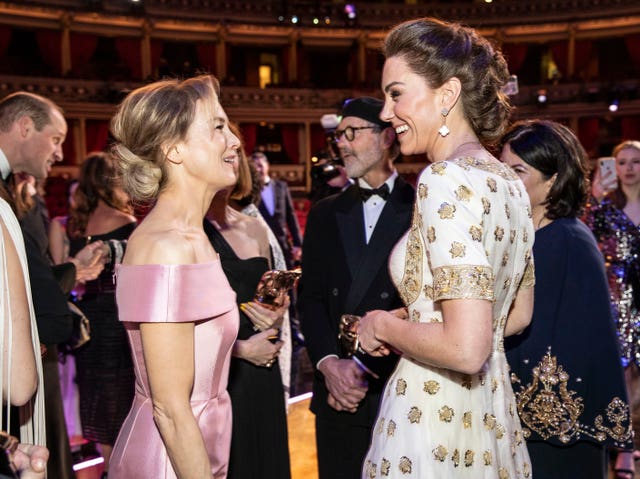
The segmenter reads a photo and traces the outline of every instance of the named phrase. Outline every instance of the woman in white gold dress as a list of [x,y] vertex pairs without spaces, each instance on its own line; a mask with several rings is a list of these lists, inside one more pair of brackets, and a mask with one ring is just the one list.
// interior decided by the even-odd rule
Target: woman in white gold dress
[[412,226],[391,253],[389,270],[409,310],[404,319],[384,311],[372,311],[362,318],[359,329],[360,346],[372,355],[387,354],[391,348],[403,354],[387,384],[372,437],[372,443],[363,465],[363,477],[510,479],[532,477],[530,462],[517,413],[503,346],[503,336],[522,331],[531,320],[534,282],[531,251],[534,235],[528,196],[519,178],[484,148],[498,140],[506,125],[511,107],[502,89],[509,76],[503,56],[471,29],[429,18],[408,21],[395,27],[386,38],[382,86],[386,101],[380,117],[394,125],[403,155],[426,154],[431,163],[419,176]]

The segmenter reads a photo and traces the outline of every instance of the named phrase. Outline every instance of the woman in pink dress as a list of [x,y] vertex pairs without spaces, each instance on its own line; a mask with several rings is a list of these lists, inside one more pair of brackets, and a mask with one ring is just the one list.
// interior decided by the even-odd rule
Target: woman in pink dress
[[119,107],[111,126],[116,142],[114,151],[122,170],[125,190],[137,201],[154,201],[154,206],[129,239],[123,263],[116,271],[116,294],[120,320],[125,323],[132,351],[136,377],[135,401],[115,444],[109,472],[109,479],[226,478],[231,434],[231,404],[226,388],[232,347],[238,331],[238,314],[235,297],[222,270],[219,259],[203,230],[203,219],[215,192],[235,184],[234,163],[240,140],[229,130],[227,117],[219,101],[219,86],[215,77],[204,75],[183,81],[167,80],[154,83],[131,92]]

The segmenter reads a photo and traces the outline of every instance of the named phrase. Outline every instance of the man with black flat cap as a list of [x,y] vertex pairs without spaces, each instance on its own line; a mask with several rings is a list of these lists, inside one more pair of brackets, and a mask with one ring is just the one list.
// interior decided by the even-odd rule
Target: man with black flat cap
[[299,288],[298,308],[310,358],[315,369],[311,409],[316,416],[316,443],[320,479],[360,478],[362,462],[368,447],[382,388],[397,359],[394,355],[383,358],[362,357],[350,358],[341,349],[338,338],[340,318],[344,314],[362,315],[372,309],[392,310],[403,306],[388,273],[387,260],[394,245],[409,227],[415,189],[399,176],[392,163],[400,152],[391,125],[380,120],[379,115],[384,102],[374,98],[362,97],[349,100],[343,106],[341,122],[335,131],[335,139],[349,177],[356,179],[356,183],[340,194],[325,198],[312,207],[307,220],[303,244],[302,273]]

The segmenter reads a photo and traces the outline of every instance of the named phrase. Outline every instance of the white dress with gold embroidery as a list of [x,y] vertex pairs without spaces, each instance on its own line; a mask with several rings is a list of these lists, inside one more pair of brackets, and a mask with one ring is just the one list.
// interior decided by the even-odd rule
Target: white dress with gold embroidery
[[479,374],[468,375],[419,363],[406,356],[401,358],[396,369],[388,381],[363,468],[363,478],[436,478],[511,479],[532,477],[529,458],[518,417],[503,346],[503,333],[509,309],[519,288],[534,286],[531,252],[534,235],[528,197],[522,183],[509,168],[494,159],[461,158],[457,160],[432,164],[423,171],[418,181],[418,193],[411,228],[395,247],[390,258],[391,276],[408,308],[410,321],[419,322],[442,322],[441,300],[465,298],[493,301],[493,332],[492,353]]

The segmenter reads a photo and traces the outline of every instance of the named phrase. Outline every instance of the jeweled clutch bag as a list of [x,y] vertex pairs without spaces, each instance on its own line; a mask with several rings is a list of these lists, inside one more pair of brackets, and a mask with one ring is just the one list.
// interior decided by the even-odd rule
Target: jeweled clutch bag
[[262,276],[255,293],[254,300],[266,307],[273,310],[280,308],[285,302],[288,291],[294,288],[301,275],[301,269],[293,270],[274,270],[266,271]]

